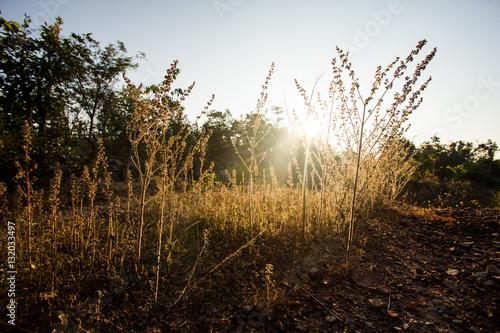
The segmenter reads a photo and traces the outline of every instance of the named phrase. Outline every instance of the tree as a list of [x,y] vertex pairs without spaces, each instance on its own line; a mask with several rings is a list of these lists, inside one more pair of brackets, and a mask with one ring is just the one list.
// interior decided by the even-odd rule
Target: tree
[[214,162],[214,171],[218,174],[222,174],[224,170],[232,167],[237,158],[234,152],[232,144],[232,140],[234,136],[234,128],[233,126],[234,120],[229,110],[223,112],[221,111],[212,110],[207,115],[207,119],[202,127],[206,132],[211,131],[210,139],[208,140],[206,153],[205,157],[208,162]]
[[70,82],[75,72],[79,70],[81,65],[80,56],[82,50],[74,44],[72,38],[61,38],[61,31],[62,19],[58,17],[53,25],[43,25],[40,29],[40,36],[36,38],[32,36],[33,30],[29,29],[30,19],[26,17],[22,25],[12,23],[0,18],[0,23],[3,30],[0,35],[0,106],[1,110],[0,121],[0,127],[2,131],[2,137],[8,153],[2,160],[3,166],[11,169],[12,163],[19,155],[20,129],[26,120],[34,132],[34,144],[37,148],[34,153],[39,162],[47,164],[51,161],[62,158],[69,146],[68,141],[69,131],[67,109],[67,92],[64,88],[66,83]]
[[[136,66],[133,62],[133,58],[125,55],[126,51],[123,43],[110,44],[104,48],[89,34],[72,34],[68,37],[62,36],[62,20],[59,16],[52,25],[43,24],[38,30],[29,28],[30,19],[26,16],[22,25],[12,21],[9,22],[0,17],[0,105],[0,126],[5,155],[0,162],[4,177],[11,178],[14,171],[13,165],[20,155],[20,129],[26,120],[33,132],[34,158],[41,166],[49,166],[57,161],[67,165],[78,156],[78,144],[85,130],[85,137],[92,142],[97,127],[104,140],[111,130],[120,132],[123,138],[128,117],[122,100],[123,95],[117,93],[114,87],[120,74]],[[51,170],[42,167],[38,170]]]
[[489,140],[476,146],[471,142],[466,142],[461,140],[453,142],[449,144],[442,144],[437,136],[433,136],[430,141],[424,142],[418,150],[415,157],[419,163],[417,175],[417,179],[425,179],[429,177],[440,182],[457,181],[466,181],[479,182],[496,187],[500,182],[496,171],[494,157],[498,148],[497,144]]
[[115,44],[109,44],[103,49],[100,48],[99,43],[93,39],[88,35],[84,38],[74,35],[75,40],[89,51],[82,68],[76,72],[75,78],[71,85],[74,101],[85,113],[88,118],[88,133],[87,138],[91,143],[96,125],[98,121],[102,136],[106,135],[108,125],[111,119],[113,110],[117,102],[117,97],[114,86],[121,74],[125,73],[128,69],[136,67],[138,65],[133,63],[133,58],[125,55],[127,51],[123,43],[119,41]]

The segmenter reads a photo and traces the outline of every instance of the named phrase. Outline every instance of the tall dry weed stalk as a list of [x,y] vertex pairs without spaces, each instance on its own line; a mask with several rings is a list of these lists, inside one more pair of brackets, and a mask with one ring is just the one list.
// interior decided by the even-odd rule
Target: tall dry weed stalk
[[96,212],[95,202],[96,196],[100,185],[102,181],[103,174],[105,174],[107,169],[107,156],[106,158],[103,142],[101,138],[98,138],[97,143],[97,155],[95,160],[90,171],[89,177],[87,178],[88,198],[90,202],[90,208],[89,223],[91,230],[92,237],[88,237],[92,239],[92,261],[95,261],[96,249],[99,240],[98,238],[96,220],[97,210]]
[[[35,194],[34,192],[33,185],[36,180],[31,174],[38,166],[32,160],[32,156],[31,156],[33,149],[32,142],[33,138],[32,129],[26,120],[22,129],[23,135],[22,149],[24,154],[21,162],[15,161],[18,172],[15,178],[19,181],[18,186],[19,200],[25,202],[25,209],[19,214],[19,218],[27,227],[26,235],[27,241],[27,249],[26,249],[28,258],[30,273],[30,279],[32,276],[32,237],[33,215],[33,205],[32,201]],[[21,203],[19,209],[24,205]]]
[[[337,48],[339,58],[332,61],[334,77],[329,89],[329,101],[324,101],[318,93],[318,100],[323,117],[328,120],[328,133],[315,159],[320,166],[323,173],[321,177],[322,191],[331,192],[341,218],[345,218],[346,209],[345,204],[349,201],[348,220],[347,262],[349,267],[350,263],[356,213],[357,209],[367,205],[370,197],[376,196],[373,191],[378,191],[384,179],[393,177],[392,184],[400,184],[411,168],[401,159],[401,154],[396,152],[398,144],[408,127],[406,123],[410,115],[422,102],[421,95],[428,85],[430,78],[420,84],[419,78],[436,53],[436,49],[432,50],[424,59],[414,65],[411,76],[405,75],[426,43],[424,39],[412,50],[407,58],[401,61],[399,57],[383,69],[380,65],[376,71],[374,81],[369,91],[365,91],[358,79],[347,54]],[[381,166],[382,162],[394,169],[382,172]],[[312,108],[312,102],[305,100],[309,111],[318,112]],[[299,90],[303,92],[302,88],[297,84]],[[340,175],[336,170],[342,170]],[[395,90],[392,96],[388,95]]]
[[[152,214],[157,216],[157,230],[155,280],[155,304],[157,300],[163,249],[163,240],[165,221],[169,221],[168,248],[174,244],[173,235],[174,223],[177,219],[182,205],[176,192],[185,194],[189,186],[194,184],[189,184],[196,157],[200,158],[200,178],[208,171],[203,170],[203,163],[206,146],[210,133],[200,132],[192,145],[187,144],[193,136],[190,126],[178,122],[182,115],[181,103],[189,94],[194,87],[194,83],[183,93],[179,101],[174,101],[170,95],[175,77],[178,72],[176,60],[167,72],[164,81],[153,89],[147,90],[135,86],[127,79],[128,88],[132,103],[132,118],[127,130],[132,149],[131,160],[138,175],[140,191],[139,208],[139,225],[137,247],[137,262],[141,263],[146,209],[149,202],[153,202],[156,212]],[[131,176],[129,173],[128,178],[129,190],[127,206],[127,215],[130,219],[130,204],[132,193]],[[148,197],[148,190],[153,182],[157,190],[155,195]],[[204,111],[209,107],[211,100]]]
[[254,180],[258,172],[259,166],[264,159],[266,154],[265,152],[259,156],[257,154],[257,148],[262,141],[267,137],[271,129],[266,123],[265,118],[267,110],[263,109],[268,98],[267,91],[269,83],[275,67],[274,61],[262,86],[262,90],[254,111],[249,114],[251,128],[245,127],[243,121],[240,122],[243,127],[243,137],[244,143],[247,147],[249,154],[249,158],[244,158],[248,155],[240,150],[242,149],[238,147],[235,140],[233,140],[233,146],[237,155],[243,164],[249,175],[248,186],[248,227],[250,231],[250,235],[252,235],[254,226],[253,202]]
[[151,105],[147,99],[142,97],[141,89],[136,87],[126,78],[128,86],[130,97],[133,102],[132,109],[133,109],[132,118],[128,125],[127,130],[129,141],[131,145],[131,161],[137,171],[140,189],[139,210],[139,233],[137,247],[137,262],[139,263],[141,259],[142,240],[143,234],[147,192],[156,171],[155,160],[160,147],[159,142],[157,138],[160,134],[160,128],[161,122],[154,117],[154,112],[157,105],[153,104]]
[[49,198],[48,198],[50,214],[52,234],[51,235],[51,243],[52,265],[52,291],[56,290],[55,289],[55,285],[57,269],[57,265],[56,261],[57,255],[57,223],[58,211],[60,202],[59,195],[61,183],[62,172],[58,165],[55,170],[53,178],[51,179],[49,193]]

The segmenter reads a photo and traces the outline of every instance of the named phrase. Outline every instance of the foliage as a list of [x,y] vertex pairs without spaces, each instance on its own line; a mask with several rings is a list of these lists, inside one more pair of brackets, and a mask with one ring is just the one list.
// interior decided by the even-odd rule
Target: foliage
[[82,110],[88,120],[88,132],[87,139],[92,142],[94,127],[97,126],[104,140],[108,134],[114,134],[108,129],[111,125],[118,106],[118,98],[117,93],[113,88],[119,77],[129,69],[137,66],[133,62],[133,57],[125,56],[126,48],[122,42],[117,42],[117,45],[109,44],[103,49],[100,48],[99,43],[87,35],[85,40],[80,36],[72,35],[78,42],[85,45],[85,60],[80,69],[76,71],[75,76],[70,85],[72,94],[73,118],[78,120]]
[[499,161],[494,159],[495,154],[498,149],[498,145],[490,140],[476,145],[471,142],[458,141],[447,144],[442,144],[437,136],[433,136],[430,140],[423,143],[416,153],[415,158],[419,163],[415,177],[417,180],[430,179],[434,179],[440,182],[463,181],[470,181],[493,187],[500,187],[500,165]]
[[[123,43],[111,44],[102,49],[90,34],[71,34],[68,38],[62,35],[62,20],[59,16],[52,25],[44,24],[37,30],[30,28],[30,18],[26,17],[22,25],[0,18],[0,87],[0,127],[5,148],[1,157],[2,176],[8,179],[15,173],[14,162],[23,154],[18,144],[21,140],[19,129],[26,120],[33,131],[34,152],[33,157],[40,166],[39,172],[48,177],[56,161],[67,168],[79,165],[82,152],[79,145],[84,137],[91,138],[96,122],[101,132],[101,137],[105,138],[119,127],[123,128],[125,119],[121,117],[122,124],[117,124],[115,120],[119,117],[120,97],[114,90],[114,85],[120,74],[133,67],[132,58],[124,55],[126,51]],[[95,141],[92,141],[92,151],[96,149]],[[87,135],[83,135],[88,124]]]

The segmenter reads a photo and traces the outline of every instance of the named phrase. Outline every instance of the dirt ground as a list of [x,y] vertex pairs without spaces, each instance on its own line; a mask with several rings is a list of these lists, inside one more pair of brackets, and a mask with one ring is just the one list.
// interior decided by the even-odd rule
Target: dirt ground
[[[51,320],[41,318],[35,324],[40,332],[50,332],[55,328],[62,332],[84,332],[79,326],[91,331],[110,332],[500,332],[500,209],[431,210],[408,207],[381,210],[370,219],[358,221],[350,274],[347,270],[345,259],[345,241],[322,239],[310,240],[305,246],[278,238],[256,237],[253,242],[242,241],[228,241],[215,233],[211,234],[207,245],[199,244],[199,253],[178,253],[162,280],[158,297],[158,305],[154,307],[153,276],[137,279],[126,271],[119,277],[105,279],[88,290],[87,299],[76,307],[53,313]],[[191,265],[176,265],[176,262],[189,262]]]

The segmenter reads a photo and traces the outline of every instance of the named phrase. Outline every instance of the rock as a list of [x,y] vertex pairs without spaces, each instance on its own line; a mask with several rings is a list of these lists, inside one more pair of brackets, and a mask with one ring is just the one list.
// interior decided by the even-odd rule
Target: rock
[[484,282],[483,285],[486,286],[493,286],[495,284],[494,281],[490,280],[488,280]]
[[378,299],[369,299],[370,306],[372,306],[374,308],[383,308],[385,304],[382,300]]
[[52,313],[51,317],[51,321],[54,323],[60,323],[65,324],[67,323],[67,319],[65,314],[60,310],[54,310]]
[[389,292],[388,288],[387,288],[383,286],[380,286],[376,288],[376,291],[382,294],[388,294]]
[[431,306],[436,308],[441,307],[443,306],[443,302],[441,300],[437,299],[434,299],[430,301],[429,300],[428,304],[431,305]]
[[315,267],[312,267],[309,271],[309,276],[310,276],[312,280],[319,281],[323,276],[320,269]]
[[335,316],[326,316],[325,319],[327,322],[332,323],[336,321],[337,320]]
[[450,289],[453,290],[458,290],[458,286],[456,285],[452,282],[448,281],[444,281],[443,284],[444,285]]
[[455,269],[448,268],[450,269],[447,270],[447,274],[453,276],[458,275],[460,273],[459,270]]
[[66,315],[60,310],[56,310],[52,312],[51,317],[51,327],[53,328],[52,332],[55,333],[65,333],[67,332],[68,320]]
[[254,308],[254,305],[246,305],[244,306],[243,306],[241,310],[244,315],[249,315]]
[[323,274],[321,270],[315,267],[312,267],[309,271],[309,275],[311,279],[312,280],[316,282],[320,282],[323,277]]
[[444,285],[450,289],[457,297],[463,297],[459,290],[459,287],[453,283],[449,281],[446,281],[442,283]]
[[375,328],[374,324],[372,322],[366,321],[364,322],[367,327],[373,329]]
[[486,272],[490,275],[500,275],[500,272],[496,266],[492,265],[488,265],[486,269]]

